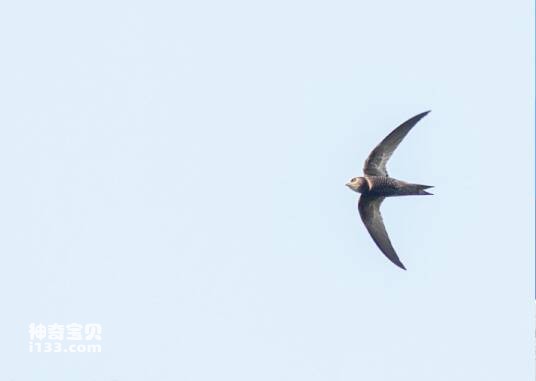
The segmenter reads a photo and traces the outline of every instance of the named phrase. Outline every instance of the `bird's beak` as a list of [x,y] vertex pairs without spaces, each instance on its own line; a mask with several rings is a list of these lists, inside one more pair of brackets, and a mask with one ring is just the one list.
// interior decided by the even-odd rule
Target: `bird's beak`
[[348,187],[350,187],[350,183],[348,183],[344,184]]

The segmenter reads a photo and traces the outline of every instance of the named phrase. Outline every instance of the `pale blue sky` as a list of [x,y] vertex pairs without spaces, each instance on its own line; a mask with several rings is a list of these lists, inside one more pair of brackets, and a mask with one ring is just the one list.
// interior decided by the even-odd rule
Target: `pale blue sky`
[[[533,380],[534,171],[533,158],[533,2],[402,1],[141,2],[137,1],[38,1],[4,2],[0,7],[0,101],[0,171],[2,182],[0,189],[0,288],[2,292],[2,380],[107,381],[321,380],[414,381]],[[394,177],[436,186],[433,197],[412,197],[385,201],[382,211],[393,242],[409,271],[402,271],[383,258],[366,232],[357,213],[357,196],[343,185],[350,178],[359,174],[366,155],[391,129],[413,115],[432,109],[400,146],[388,168]],[[29,354],[27,324],[32,323],[96,322],[103,325],[103,354]]]

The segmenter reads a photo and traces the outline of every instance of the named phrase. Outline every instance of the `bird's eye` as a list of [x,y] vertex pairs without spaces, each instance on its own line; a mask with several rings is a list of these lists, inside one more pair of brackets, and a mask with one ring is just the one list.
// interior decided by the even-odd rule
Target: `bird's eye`
[[356,178],[352,178],[351,181],[352,183],[356,182],[357,179]]

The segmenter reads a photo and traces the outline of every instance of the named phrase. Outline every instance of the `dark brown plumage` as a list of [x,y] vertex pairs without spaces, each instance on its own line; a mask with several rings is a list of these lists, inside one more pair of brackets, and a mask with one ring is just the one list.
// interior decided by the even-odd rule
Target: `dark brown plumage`
[[402,124],[395,129],[374,148],[365,161],[363,171],[366,176],[353,178],[346,186],[361,194],[358,207],[361,218],[373,240],[385,256],[396,265],[405,270],[404,266],[393,247],[385,228],[380,210],[381,204],[386,197],[413,195],[432,195],[424,190],[433,187],[425,185],[408,183],[388,176],[386,166],[387,162],[400,143],[417,122],[429,113],[429,111],[417,115]]

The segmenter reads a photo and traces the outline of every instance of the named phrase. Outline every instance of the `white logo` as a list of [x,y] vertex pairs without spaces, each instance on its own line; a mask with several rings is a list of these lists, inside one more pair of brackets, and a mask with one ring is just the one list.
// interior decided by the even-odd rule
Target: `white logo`
[[[101,352],[101,345],[93,342],[100,342],[102,339],[102,324],[92,323],[81,324],[77,323],[61,324],[55,323],[51,324],[35,323],[30,323],[28,328],[29,338],[29,352],[65,352],[69,353],[92,352]],[[76,344],[71,342],[78,342]]]

